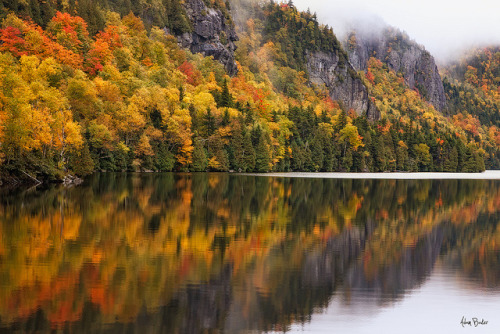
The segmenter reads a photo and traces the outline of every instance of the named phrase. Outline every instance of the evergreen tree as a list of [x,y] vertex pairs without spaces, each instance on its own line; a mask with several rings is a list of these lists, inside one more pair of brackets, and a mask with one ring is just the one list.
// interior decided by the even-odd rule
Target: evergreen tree
[[254,118],[253,111],[251,108],[250,103],[249,105],[248,101],[244,109],[245,119],[245,125],[250,125],[254,123]]
[[373,157],[374,171],[379,172],[385,171],[386,169],[386,163],[385,148],[384,143],[382,139],[379,135],[376,135],[373,139],[374,144],[372,148],[373,149],[371,153]]
[[353,157],[352,150],[350,149],[348,149],[342,158],[342,170],[348,172],[350,172],[353,164]]
[[173,154],[169,151],[167,145],[163,143],[159,145],[159,149],[155,157],[154,165],[157,170],[164,172],[168,172],[173,170],[175,163],[175,158]]
[[207,112],[206,112],[204,121],[205,133],[205,137],[209,137],[213,135],[215,133],[216,127],[215,117],[212,114],[211,108],[207,108]]
[[385,149],[385,159],[387,163],[386,168],[386,170],[391,171],[395,171],[397,167],[396,162],[396,158],[392,149],[388,146],[386,146]]
[[203,139],[197,137],[194,141],[194,146],[192,158],[192,171],[197,172],[207,171],[206,170],[208,165],[208,161],[207,157],[203,143]]
[[347,116],[345,112],[345,111],[342,110],[340,114],[339,113],[338,118],[336,121],[334,125],[334,129],[335,133],[339,133],[347,124]]
[[396,161],[397,159],[396,166],[397,170],[402,171],[404,171],[408,169],[408,150],[406,146],[402,141],[401,144],[397,146],[396,153]]
[[324,165],[324,151],[323,144],[317,135],[311,142],[311,152],[313,167],[314,171],[319,171],[323,169]]
[[331,142],[332,141],[325,141],[323,144],[324,154],[323,167],[322,171],[329,172],[333,171],[334,167],[334,155],[333,148]]
[[220,94],[220,98],[219,100],[218,107],[227,107],[225,108],[233,107],[233,98],[229,91],[227,80],[228,79],[224,79],[222,87],[222,90]]
[[200,124],[195,108],[193,104],[190,104],[188,108],[191,119],[191,129],[192,133],[196,135],[198,133]]
[[88,145],[89,144],[85,143],[82,149],[78,152],[74,152],[70,155],[69,162],[70,169],[78,176],[83,176],[90,175],[94,170],[94,162],[91,157]]
[[473,152],[472,151],[468,146],[465,151],[465,159],[463,170],[463,172],[470,173],[472,173],[477,171],[477,164],[476,159]]
[[261,133],[261,136],[256,147],[255,152],[255,170],[258,172],[267,172],[270,170],[271,154],[270,149],[268,144],[264,133]]
[[322,110],[321,116],[320,118],[320,122],[330,124],[331,120],[331,119],[328,115],[326,111],[327,110]]
[[251,140],[251,136],[249,132],[247,132],[244,137],[243,140],[243,161],[244,171],[252,171],[255,169],[256,159],[256,153]]
[[228,109],[227,108],[224,110],[223,117],[221,123],[222,126],[226,126],[229,125],[230,121],[230,117]]
[[458,152],[456,146],[452,147],[444,161],[444,171],[447,172],[457,172],[458,164]]
[[476,151],[475,153],[474,151],[474,155],[476,162],[476,172],[481,172],[485,171],[485,164],[484,159],[481,154]]

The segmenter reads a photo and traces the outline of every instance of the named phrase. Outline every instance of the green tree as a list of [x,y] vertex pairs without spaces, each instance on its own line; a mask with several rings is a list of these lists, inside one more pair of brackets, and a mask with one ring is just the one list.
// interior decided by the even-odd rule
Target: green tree
[[208,108],[206,113],[205,115],[204,122],[205,136],[208,137],[212,136],[215,133],[216,127],[215,117],[212,114],[211,108]]
[[271,154],[270,150],[265,134],[262,132],[259,140],[255,150],[255,170],[258,172],[268,172],[270,169],[271,158]]
[[195,141],[194,148],[192,158],[192,171],[199,172],[206,171],[208,165],[208,161],[202,138],[195,138],[194,143]]
[[456,147],[454,145],[449,152],[449,153],[446,157],[444,163],[444,171],[447,172],[457,172],[458,164],[458,151]]
[[311,146],[312,160],[314,171],[319,171],[323,169],[324,165],[324,149],[322,141],[318,136],[315,136],[313,140],[311,142]]
[[79,176],[83,176],[90,175],[94,170],[94,162],[91,157],[88,145],[89,144],[85,143],[84,144],[81,150],[71,152],[69,159],[69,163],[68,164],[70,168],[75,174]]
[[222,91],[221,91],[219,100],[218,107],[224,107],[226,108],[233,107],[234,103],[233,101],[233,97],[229,91],[227,80],[228,79],[224,79],[222,87]]
[[244,137],[243,140],[243,164],[245,168],[245,171],[251,171],[255,169],[256,159],[256,153],[254,148],[252,144],[251,136],[249,132],[247,132]]
[[168,172],[173,170],[175,163],[174,153],[170,152],[166,144],[162,143],[159,147],[158,151],[155,156],[154,165],[157,170],[164,172]]

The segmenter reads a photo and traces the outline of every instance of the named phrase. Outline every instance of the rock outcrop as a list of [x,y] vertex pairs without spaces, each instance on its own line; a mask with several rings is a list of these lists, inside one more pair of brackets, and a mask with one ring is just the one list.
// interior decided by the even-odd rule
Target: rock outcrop
[[438,111],[443,111],[446,106],[446,98],[441,78],[435,61],[431,54],[399,30],[389,27],[382,29],[375,29],[369,32],[364,32],[356,31],[350,34],[345,46],[349,56],[349,61],[356,70],[366,70],[369,58],[373,56],[387,64],[389,68],[402,74],[409,87],[413,89],[418,89],[422,96],[434,106]]
[[328,53],[324,52],[319,52],[309,53],[307,57],[307,68],[311,82],[318,85],[324,85],[328,88],[331,98],[342,103],[344,109],[348,110],[352,109],[359,115],[366,115],[369,120],[376,120],[381,116],[375,105],[370,98],[367,89],[359,77],[352,65],[348,62],[345,54],[341,51]]
[[220,9],[207,7],[205,3],[201,0],[186,0],[183,5],[189,20],[192,26],[192,32],[185,33],[177,37],[182,47],[187,48],[194,53],[200,53],[206,56],[212,56],[224,65],[228,74],[233,75],[237,74],[237,66],[235,60],[234,53],[236,46],[234,42],[239,39],[234,28],[234,24],[228,19],[225,16]]

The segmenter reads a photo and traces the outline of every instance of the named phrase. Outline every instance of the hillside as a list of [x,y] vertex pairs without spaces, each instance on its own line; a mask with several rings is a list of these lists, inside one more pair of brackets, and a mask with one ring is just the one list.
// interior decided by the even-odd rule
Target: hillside
[[500,169],[500,157],[498,153],[498,146],[500,142],[500,134],[498,130],[500,123],[500,47],[494,46],[471,50],[460,59],[443,68],[444,87],[448,103],[447,111],[453,123],[465,129],[469,138],[476,142],[487,141],[487,163],[491,168]]
[[350,33],[345,44],[351,64],[358,70],[366,71],[369,58],[373,56],[385,63],[392,70],[399,74],[404,78],[407,85],[412,89],[417,89],[424,99],[428,101],[439,111],[445,110],[446,106],[446,99],[440,75],[436,64],[431,54],[422,46],[411,40],[409,36],[397,29],[389,26],[381,28],[375,28],[369,31],[361,30],[356,30]]
[[[191,0],[183,2],[180,16],[172,16],[173,1],[160,2],[163,7],[153,11],[133,9],[140,17],[130,13],[124,15],[125,6],[103,2],[89,2],[101,15],[87,21],[72,11],[85,17],[84,1],[62,9],[50,1],[39,4],[43,10],[37,11],[33,2],[3,5],[0,39],[0,173],[4,181],[17,182],[17,177],[58,180],[69,174],[85,175],[97,171],[239,171],[246,172],[289,171],[391,171],[395,170],[430,171],[479,171],[484,169],[487,142],[482,138],[469,138],[463,129],[429,105],[421,95],[406,85],[394,70],[374,61],[366,73],[356,72],[349,63],[347,55],[330,28],[319,23],[314,14],[300,12],[291,4],[266,3],[258,6],[251,4],[254,16],[244,20],[232,20],[229,3]],[[498,143],[490,148],[496,152]]]
[[[382,90],[375,93],[371,84],[371,92],[381,103],[376,103],[383,115],[393,119],[413,117],[414,121],[426,127],[438,120],[439,126],[446,133],[461,136],[463,142],[473,151],[478,151],[485,159],[487,169],[496,169],[500,167],[498,156],[498,126],[499,108],[498,87],[499,77],[497,48],[473,50],[462,59],[443,68],[439,71],[432,55],[403,32],[395,28],[378,24],[369,30],[361,23],[360,27],[347,35],[344,44],[349,56],[349,60],[355,68],[362,71],[373,84],[373,57],[379,61],[385,71],[395,72],[391,75],[385,74],[383,82],[376,83]],[[415,104],[404,99],[403,88],[396,94],[392,93],[398,78],[403,79],[406,87],[415,91],[421,101]],[[426,120],[419,120],[420,116],[414,114],[414,110],[420,110]],[[427,101],[435,108],[429,108],[423,101]],[[452,144],[454,150],[464,146]],[[392,101],[401,100],[397,105]],[[378,71],[382,68],[376,65]]]
[[152,27],[160,27],[167,33],[177,36],[183,47],[189,49],[194,53],[201,53],[207,56],[212,56],[224,64],[228,73],[232,75],[238,70],[234,58],[235,42],[237,38],[231,16],[225,2],[220,0],[190,0],[186,1],[176,0],[149,1],[111,0],[72,0],[64,2],[54,0],[40,1],[14,1],[0,3],[0,18],[4,18],[10,11],[24,19],[30,20],[44,28],[48,26],[57,11],[80,17],[86,22],[89,33],[94,35],[103,30],[106,25],[108,11],[119,13],[122,17],[132,13],[141,18],[146,29],[150,31]]

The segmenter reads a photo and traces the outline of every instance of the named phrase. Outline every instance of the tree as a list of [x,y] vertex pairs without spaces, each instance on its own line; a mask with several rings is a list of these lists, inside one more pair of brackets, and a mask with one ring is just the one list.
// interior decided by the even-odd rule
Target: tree
[[321,139],[317,136],[315,136],[313,140],[311,142],[311,147],[312,159],[314,171],[319,171],[323,169],[324,165],[324,152],[323,143]]
[[161,143],[156,153],[155,158],[154,165],[157,170],[164,172],[169,172],[173,170],[175,163],[175,161],[174,154],[170,152],[168,148],[166,143]]
[[201,138],[197,138],[193,141],[195,142],[193,153],[192,171],[199,172],[206,171],[208,165],[208,161],[207,157],[203,143],[203,139]]
[[354,150],[355,150],[359,149],[357,148],[364,145],[363,144],[361,136],[359,135],[357,127],[353,125],[351,123],[347,123],[340,131],[339,135],[340,135],[339,139],[344,145],[344,151],[348,145]]
[[457,172],[458,166],[458,152],[457,147],[453,146],[445,159],[444,164],[444,171],[447,172]]
[[212,112],[211,108],[208,108],[206,113],[204,116],[204,126],[205,130],[204,133],[206,137],[210,137],[211,136],[215,133],[216,127],[215,118],[212,114]]
[[26,50],[26,41],[22,38],[22,34],[19,29],[14,27],[9,26],[3,29],[0,29],[0,51],[4,52],[7,51],[18,57],[28,54]]
[[342,110],[338,116],[337,115],[337,120],[335,121],[334,128],[335,133],[340,133],[341,130],[344,129],[347,124],[347,117],[346,112]]
[[429,151],[429,147],[425,144],[422,143],[415,146],[415,150],[417,159],[419,166],[419,170],[427,170],[432,161],[432,157]]
[[211,170],[216,171],[229,171],[229,164],[227,152],[224,147],[223,141],[220,135],[214,135],[208,138],[209,156],[208,166]]
[[233,107],[234,102],[233,101],[233,96],[230,94],[228,86],[227,79],[225,78],[223,82],[222,88],[219,99],[218,107],[224,107],[226,108]]
[[233,138],[231,142],[232,149],[233,155],[233,166],[235,170],[241,172],[245,172],[247,168],[245,161],[244,137],[242,133],[242,127],[238,126],[234,131]]
[[270,170],[271,160],[271,154],[270,150],[265,134],[262,132],[255,150],[255,170],[258,172],[267,172]]
[[408,166],[408,148],[404,142],[399,140],[398,145],[396,151],[396,158],[397,162],[396,166],[398,170],[402,171],[407,170]]
[[88,145],[89,144],[85,143],[81,150],[75,150],[71,152],[69,159],[69,164],[68,162],[69,167],[75,174],[79,176],[83,176],[90,175],[94,170],[94,162],[91,157]]
[[91,40],[87,28],[87,24],[81,17],[73,16],[67,13],[57,12],[48,25],[47,30],[53,39],[66,48],[78,54],[86,53],[89,49]]
[[244,171],[252,171],[255,169],[256,159],[256,153],[254,148],[252,144],[251,136],[249,132],[247,132],[244,137],[243,140],[243,153],[242,151],[243,159],[243,166],[245,167]]

